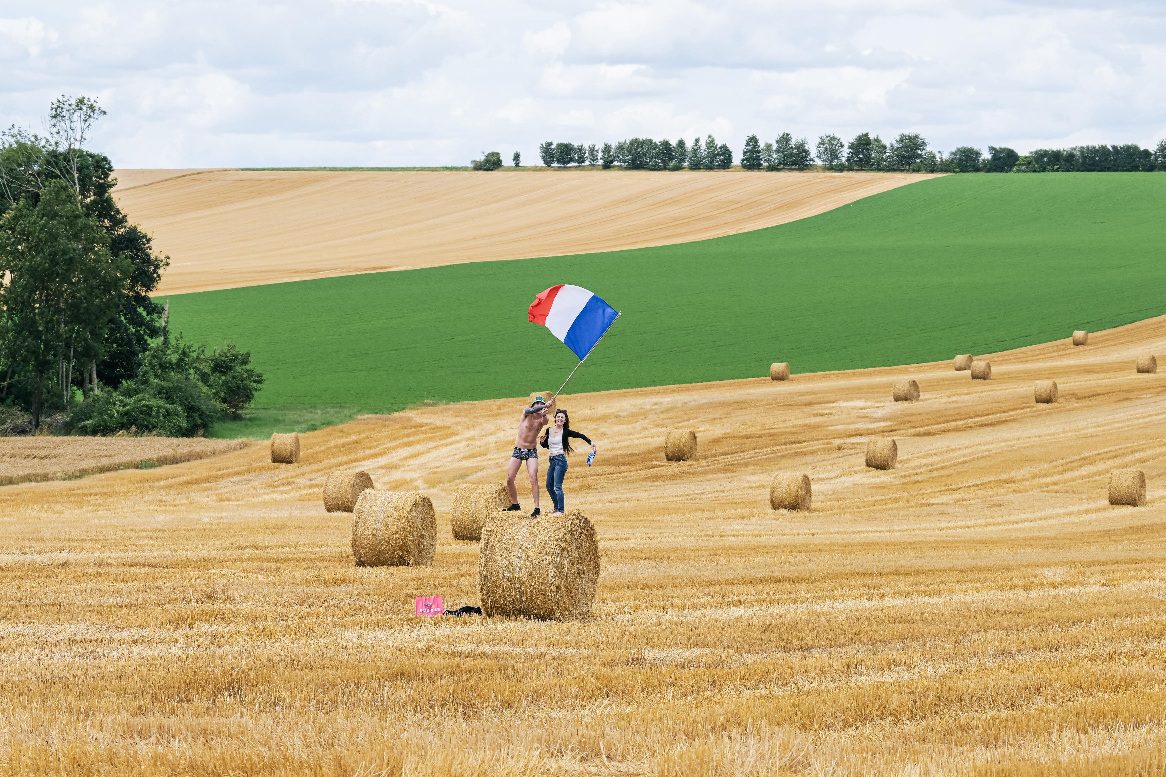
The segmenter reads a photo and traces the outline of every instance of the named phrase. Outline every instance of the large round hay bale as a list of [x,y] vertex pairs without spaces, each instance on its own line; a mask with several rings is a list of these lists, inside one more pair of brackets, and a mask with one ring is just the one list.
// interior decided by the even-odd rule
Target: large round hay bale
[[599,572],[599,555],[595,531],[590,521],[580,511],[573,511],[564,517],[543,516],[534,519],[520,513],[496,512],[489,517],[483,528],[478,570],[481,607],[485,615],[521,617],[549,620],[564,620],[584,618],[590,614],[594,602]]
[[1077,330],[1073,332],[1072,339],[1073,346],[1082,346],[1087,344],[1089,333],[1083,330]]
[[865,467],[883,470],[893,469],[896,465],[898,452],[896,440],[890,438],[870,439],[867,444],[865,459]]
[[776,510],[807,511],[811,509],[812,493],[810,477],[803,474],[777,474],[771,483],[770,498],[771,509]]
[[417,492],[394,492],[372,489],[367,489],[360,494],[354,509],[352,547],[356,566],[427,566],[432,563],[436,542],[436,523],[433,505],[429,498]]
[[691,431],[669,431],[665,440],[665,457],[667,461],[683,461],[695,458],[697,447],[697,438],[695,432]]
[[971,374],[971,378],[975,380],[987,380],[991,379],[992,370],[990,362],[983,360],[974,360],[970,368]]
[[790,377],[790,372],[788,363],[772,363],[770,369],[770,378],[774,381],[787,381]]
[[361,493],[366,490],[373,488],[373,482],[367,472],[361,471],[352,472],[346,471],[337,471],[329,474],[326,480],[323,493],[324,506],[327,512],[352,512]]
[[1139,357],[1136,367],[1137,373],[1148,374],[1152,374],[1157,372],[1157,361],[1155,356],[1151,355]]
[[970,354],[962,354],[954,357],[953,362],[954,371],[965,371],[970,370],[973,358]]
[[510,503],[508,491],[504,483],[493,485],[463,484],[456,490],[451,503],[451,518],[452,534],[455,539],[476,541],[480,539],[484,523],[487,517],[507,507]]
[[297,433],[284,434],[274,433],[271,438],[271,463],[297,463],[300,456],[300,441]]
[[1142,506],[1146,500],[1146,480],[1143,470],[1130,469],[1132,470],[1121,470],[1111,473],[1109,484],[1109,493],[1108,500],[1111,505],[1119,505]]
[[920,390],[917,381],[913,380],[897,381],[893,386],[893,398],[895,402],[906,401],[917,401],[920,396]]
[[1055,380],[1037,381],[1034,385],[1034,398],[1036,403],[1045,404],[1056,403],[1058,396],[1058,386]]

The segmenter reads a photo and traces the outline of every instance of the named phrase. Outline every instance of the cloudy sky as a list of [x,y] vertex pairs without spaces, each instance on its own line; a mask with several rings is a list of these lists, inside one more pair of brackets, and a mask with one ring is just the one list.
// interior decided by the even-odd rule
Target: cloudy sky
[[751,131],[768,140],[785,130],[812,139],[829,131],[847,138],[867,129],[889,138],[902,131],[920,132],[940,151],[963,145],[1010,145],[1018,150],[1092,142],[1132,142],[1151,147],[1166,136],[1166,2],[1055,0],[714,0],[617,0],[612,2],[499,0],[230,0],[117,0],[0,0],[0,122],[40,130],[50,101],[59,94],[95,96],[108,111],[90,144],[122,167],[465,164],[485,150],[520,151],[526,163],[537,163],[537,145],[545,139],[598,143],[637,135],[674,138],[713,134],[736,150]]

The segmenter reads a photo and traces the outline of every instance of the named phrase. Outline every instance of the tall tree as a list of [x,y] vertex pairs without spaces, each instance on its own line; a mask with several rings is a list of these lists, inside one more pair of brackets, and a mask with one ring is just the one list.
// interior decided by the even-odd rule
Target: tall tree
[[604,142],[602,145],[601,156],[600,155],[602,169],[609,169],[615,164],[615,156],[612,144],[608,142]]
[[574,162],[577,166],[581,166],[586,163],[587,151],[585,144],[577,144],[574,148]]
[[513,167],[517,168],[521,166],[521,155],[519,151],[514,151],[512,157],[512,163]]
[[829,170],[838,170],[842,168],[842,163],[844,146],[843,142],[837,135],[827,133],[823,135],[818,139],[816,147],[816,156],[820,163]]
[[700,138],[696,137],[690,147],[688,155],[688,167],[692,170],[698,170],[704,168],[705,157]]
[[715,157],[715,168],[725,170],[730,169],[733,161],[733,155],[730,147],[726,144],[718,144]]
[[111,255],[109,237],[95,218],[86,214],[79,196],[66,181],[54,180],[47,183],[37,198],[23,198],[0,220],[0,260],[6,279],[0,285],[0,341],[7,364],[22,380],[35,428],[40,424],[47,392],[53,386],[61,392],[61,405],[68,407],[76,365],[98,359],[108,329],[116,320],[121,294],[131,275],[131,266]]
[[977,148],[965,146],[961,146],[954,149],[951,153],[949,159],[951,169],[955,172],[978,172],[982,166],[982,152]]
[[1153,156],[1154,168],[1158,171],[1166,171],[1166,140],[1160,141],[1155,150]]
[[774,161],[776,169],[787,169],[795,167],[794,160],[794,140],[791,134],[787,132],[783,132],[777,138],[774,147]]
[[756,134],[750,134],[745,141],[741,157],[741,168],[745,170],[758,170],[762,169],[762,151],[759,139]]
[[871,170],[873,165],[873,145],[871,136],[867,131],[855,136],[847,146],[846,165],[850,170]]
[[799,138],[793,142],[790,152],[789,162],[791,167],[798,170],[804,170],[808,168],[812,162],[813,158],[806,138]]
[[540,159],[546,167],[551,167],[555,162],[555,145],[553,141],[546,141],[539,145],[539,151]]
[[921,164],[927,151],[927,142],[922,136],[916,133],[902,133],[891,143],[888,153],[890,168],[896,170],[910,171]]
[[777,169],[775,158],[775,150],[773,142],[767,142],[762,146],[760,155],[763,168],[767,171],[773,171]]
[[674,148],[674,161],[670,169],[682,169],[687,165],[688,159],[688,148],[686,142],[683,138],[679,138],[676,142]]
[[599,161],[599,152],[595,144],[590,144],[587,149],[587,160],[589,165],[593,167],[597,165]]
[[1002,147],[988,146],[988,156],[984,163],[984,169],[988,172],[1002,173],[1011,172],[1017,164],[1019,160],[1019,156],[1015,150],[1007,147]]

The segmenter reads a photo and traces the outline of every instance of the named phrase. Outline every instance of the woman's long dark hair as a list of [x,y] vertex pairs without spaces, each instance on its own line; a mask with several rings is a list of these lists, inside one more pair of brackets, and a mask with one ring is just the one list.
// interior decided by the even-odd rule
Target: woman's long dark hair
[[[565,417],[562,440],[565,454],[573,452],[569,441],[569,434],[570,430],[569,423],[569,416],[566,410],[560,409],[556,409],[555,415],[562,413]],[[541,443],[542,447],[549,447],[549,436],[550,426],[548,426],[544,433]]]

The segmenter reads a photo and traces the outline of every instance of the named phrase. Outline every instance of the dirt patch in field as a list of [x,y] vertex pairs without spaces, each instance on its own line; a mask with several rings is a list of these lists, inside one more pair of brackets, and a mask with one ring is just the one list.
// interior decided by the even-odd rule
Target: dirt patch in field
[[143,469],[201,459],[245,447],[246,441],[193,438],[134,437],[12,437],[0,438],[0,485],[76,478],[107,471],[134,468]]
[[172,258],[158,291],[176,293],[379,271],[437,266],[465,262],[573,254],[689,242],[762,228],[810,216],[931,176],[885,173],[806,173],[572,171],[416,172],[118,170],[115,197],[130,219],[154,237],[156,249]]

